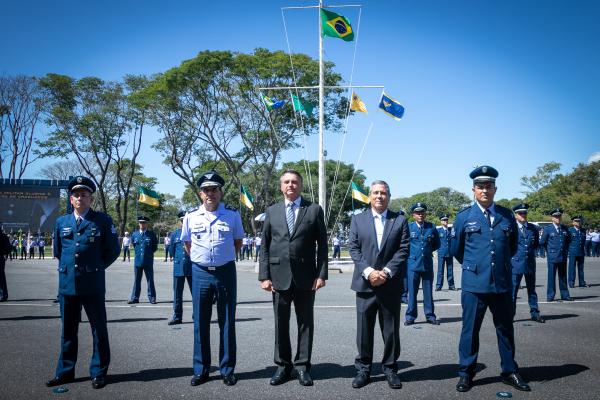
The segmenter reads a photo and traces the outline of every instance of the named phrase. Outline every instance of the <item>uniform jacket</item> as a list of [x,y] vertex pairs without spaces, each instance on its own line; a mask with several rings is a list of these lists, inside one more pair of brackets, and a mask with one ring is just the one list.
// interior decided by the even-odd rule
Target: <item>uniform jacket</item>
[[282,201],[271,206],[267,209],[262,233],[262,243],[260,251],[259,280],[271,280],[274,288],[278,290],[285,290],[289,289],[293,280],[297,288],[303,290],[311,290],[315,278],[327,279],[328,275],[327,257],[328,253],[327,238],[323,211],[321,207],[306,200],[302,196],[293,231],[290,236],[287,225],[285,203]]
[[181,235],[181,228],[171,234],[170,238],[169,251],[172,256],[173,254],[173,276],[177,277],[186,276],[192,276],[192,268],[190,256],[186,253],[184,249],[183,242],[180,237]]
[[[410,239],[407,221],[404,217],[388,209],[381,241],[381,249],[378,249],[377,238],[372,210],[368,209],[363,212],[352,217],[348,244],[349,252],[355,266],[351,285],[351,289],[357,292],[371,292],[375,291],[394,292],[399,296],[402,289],[402,281],[406,274],[406,263],[409,255]],[[391,278],[382,285],[374,287],[361,275],[366,267],[372,267],[377,270],[382,270],[387,267],[390,271]]]
[[4,266],[5,262],[5,256],[9,255],[9,254],[11,250],[11,246],[10,241],[7,235],[2,232],[0,232],[0,265]]
[[119,255],[120,249],[117,234],[111,219],[107,214],[90,209],[77,229],[74,213],[63,215],[57,219],[54,230],[53,252],[55,257],[59,260],[59,294],[64,295],[81,295],[105,293],[105,269],[113,263]]
[[554,225],[551,224],[544,227],[544,231],[540,239],[540,245],[545,246],[546,248],[548,262],[555,263],[567,261],[567,253],[570,241],[570,235],[566,226],[562,224],[560,226],[560,235],[557,231]]
[[454,224],[454,236],[451,243],[451,253],[462,266],[462,289],[474,293],[502,293],[512,289],[512,276],[511,257],[516,253],[518,236],[516,221],[512,211],[496,204],[494,208],[496,213],[491,229],[486,218],[477,203],[459,212]]
[[443,227],[437,229],[440,240],[440,246],[438,250],[437,257],[451,257],[450,251],[450,247],[452,235],[452,230],[453,228],[449,226],[445,231]]
[[433,258],[432,253],[440,247],[440,239],[439,234],[436,228],[432,223],[426,221],[422,224],[424,229],[420,230],[416,222],[411,222],[409,225],[410,243],[410,251],[408,261],[408,271],[427,272],[433,271]]
[[142,267],[153,266],[154,254],[158,247],[158,240],[156,234],[150,230],[146,230],[142,235],[139,230],[137,230],[131,234],[131,244],[134,248],[135,255],[134,264],[135,267]]
[[511,258],[512,270],[512,274],[530,274],[535,272],[536,270],[535,249],[539,246],[539,228],[535,225],[528,222],[525,231],[525,235],[517,226],[518,232],[518,245],[516,254]]
[[585,252],[586,230],[582,228],[578,230],[571,226],[568,230],[570,237],[568,252],[569,256],[584,256]]

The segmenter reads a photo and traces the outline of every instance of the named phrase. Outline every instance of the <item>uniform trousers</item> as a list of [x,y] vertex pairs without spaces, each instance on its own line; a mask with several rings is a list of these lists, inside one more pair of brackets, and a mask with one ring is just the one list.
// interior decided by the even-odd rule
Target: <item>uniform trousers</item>
[[45,248],[43,247],[39,247],[38,250],[38,258],[41,259],[45,259]]
[[83,305],[89,321],[93,337],[92,356],[89,368],[90,377],[93,378],[106,376],[110,361],[110,352],[105,305],[105,297],[104,293],[85,295],[59,295],[62,322],[61,351],[58,361],[56,372],[56,377],[69,376],[74,376],[78,350],[78,328],[81,317],[81,309]]
[[584,262],[585,256],[569,256],[568,273],[568,283],[570,287],[574,287],[576,277],[576,273],[578,277],[578,283],[580,287],[585,286],[586,284],[584,276]]
[[498,346],[501,362],[502,375],[506,376],[512,373],[518,372],[518,365],[514,359],[515,351],[513,320],[513,305],[511,292],[497,293],[478,293],[468,292],[463,289],[461,293],[462,315],[462,329],[459,344],[459,376],[470,377],[475,377],[479,346],[479,332],[488,306],[492,314],[498,342]]
[[192,276],[173,276],[173,289],[174,293],[173,310],[174,311],[173,318],[175,320],[182,320],[183,304],[183,293],[185,285],[186,279],[191,293],[192,293]]
[[540,314],[538,304],[538,298],[535,287],[536,279],[536,275],[535,271],[530,273],[520,274],[512,274],[512,283],[513,313],[513,320],[516,313],[516,302],[519,289],[522,278],[524,277],[528,296],[528,302],[530,309],[530,314],[532,317],[536,317]]
[[150,266],[136,267],[134,265],[134,284],[132,292],[131,300],[138,301],[140,296],[141,290],[141,285],[142,275],[144,274],[146,277],[148,292],[148,298],[150,302],[156,300],[156,292],[154,282],[153,266],[151,264]]
[[424,313],[427,320],[435,320],[436,318],[434,311],[434,306],[432,293],[433,281],[433,271],[416,271],[408,270],[408,307],[405,316],[406,321],[414,321],[417,317],[418,314],[417,309],[417,296],[421,282],[422,280],[423,297]]
[[548,261],[548,271],[547,294],[547,301],[553,301],[556,293],[556,289],[555,285],[556,281],[556,276],[558,273],[558,280],[560,293],[563,300],[570,299],[570,295],[568,290],[567,281],[567,267],[566,262],[552,262]]
[[127,257],[127,261],[130,261],[130,247],[128,246],[123,246],[123,260],[124,262]]
[[5,272],[5,261],[4,256],[0,255],[1,258],[0,263],[0,299],[5,300],[8,298],[8,294],[6,277]]
[[218,323],[220,331],[219,358],[219,368],[221,376],[225,377],[233,373],[236,363],[236,347],[235,316],[237,293],[237,283],[235,262],[231,261],[213,270],[208,267],[204,267],[196,263],[192,263],[192,293],[194,320],[194,344],[193,363],[194,375],[205,376],[209,374],[211,362],[210,333],[210,327],[212,314],[213,302],[216,296]]
[[437,277],[436,288],[440,290],[443,286],[444,272],[444,267],[446,267],[446,276],[449,288],[453,289],[455,287],[453,271],[453,256],[441,256],[443,257],[438,256],[438,264]]

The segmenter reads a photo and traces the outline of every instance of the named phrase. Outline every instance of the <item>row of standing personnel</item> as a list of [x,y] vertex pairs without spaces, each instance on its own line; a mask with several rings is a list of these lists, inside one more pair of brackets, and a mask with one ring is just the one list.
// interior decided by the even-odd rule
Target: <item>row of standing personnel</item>
[[[311,386],[313,382],[310,374],[314,323],[314,292],[325,286],[327,278],[327,241],[322,208],[301,197],[302,178],[299,172],[288,170],[280,178],[280,188],[285,200],[268,208],[264,225],[258,278],[261,288],[272,293],[275,321],[275,343],[274,360],[278,367],[270,381],[270,385],[279,385],[288,380],[295,368],[300,385]],[[518,248],[518,228],[513,212],[494,204],[496,169],[484,165],[471,172],[476,203],[457,214],[449,252],[462,264],[462,329],[459,347],[459,381],[455,389],[462,392],[471,389],[479,347],[478,333],[487,308],[492,311],[498,339],[503,381],[521,390],[531,390],[519,373],[515,359],[513,320],[514,304],[512,293],[511,260]],[[399,330],[401,295],[408,265],[419,266],[430,255],[411,251],[411,233],[407,219],[387,208],[390,198],[389,186],[383,181],[374,181],[370,188],[371,209],[352,217],[349,248],[355,267],[351,287],[356,293],[357,339],[356,375],[351,385],[359,389],[370,382],[375,324],[378,314],[384,343],[382,366],[389,387],[397,389],[403,387],[396,370],[400,350]],[[59,281],[63,330],[60,355],[55,377],[46,383],[53,386],[73,381],[76,358],[78,313],[84,306],[92,327],[94,344],[90,373],[93,388],[104,387],[110,358],[104,302],[104,270],[118,257],[119,245],[110,216],[89,209],[95,187],[89,178],[77,177],[69,186],[74,213],[62,217],[57,221],[55,255],[59,260]],[[235,255],[242,243],[243,233],[239,213],[221,203],[223,179],[212,171],[200,177],[202,206],[184,216],[180,239],[192,263],[192,291],[194,322],[193,386],[207,382],[210,368],[210,325],[212,306],[216,300],[220,332],[219,371],[226,386],[237,382],[234,372],[236,362],[235,323],[236,286]],[[289,321],[293,303],[298,327],[297,351],[293,359],[289,331]],[[412,272],[408,274],[422,279],[423,275]],[[549,232],[549,237],[563,237]]]

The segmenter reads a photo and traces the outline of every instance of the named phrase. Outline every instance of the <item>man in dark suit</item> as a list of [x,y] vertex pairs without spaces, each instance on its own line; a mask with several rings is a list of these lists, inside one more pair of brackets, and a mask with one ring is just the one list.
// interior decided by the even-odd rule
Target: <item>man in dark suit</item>
[[[303,185],[302,176],[295,170],[286,170],[280,178],[280,188],[285,200],[273,205],[267,209],[262,233],[262,240],[258,278],[262,289],[272,292],[275,320],[275,341],[274,362],[279,366],[270,381],[270,385],[279,385],[288,380],[293,366],[298,372],[299,384],[310,387],[313,383],[310,373],[314,325],[314,306],[315,292],[324,286],[328,276],[327,263],[328,251],[323,209],[317,204],[313,204],[300,196]],[[298,325],[298,339],[296,356],[292,362],[289,332],[289,323],[292,301],[295,309]]]
[[402,385],[397,373],[397,362],[400,352],[399,328],[401,299],[399,295],[402,291],[403,281],[407,273],[406,264],[409,253],[410,239],[407,221],[403,216],[387,209],[390,199],[389,185],[385,182],[377,180],[371,184],[369,194],[371,208],[352,218],[349,236],[349,253],[355,265],[351,287],[356,292],[357,338],[358,354],[354,362],[357,374],[352,383],[353,388],[359,388],[369,384],[373,355],[374,328],[378,313],[384,344],[382,367],[390,388],[399,389]]
[[496,332],[501,363],[503,382],[523,391],[531,391],[530,387],[519,374],[518,366],[515,360],[515,343],[514,339],[511,264],[511,258],[517,251],[518,238],[517,225],[512,211],[493,202],[497,188],[495,182],[499,172],[491,166],[479,166],[470,173],[470,177],[473,181],[474,205],[465,208],[458,213],[454,225],[454,236],[451,242],[451,253],[462,266],[461,302],[462,308],[462,329],[459,344],[459,381],[455,389],[460,392],[465,392],[471,389],[476,370],[479,347],[479,333],[487,308],[491,311]]
[[120,248],[115,228],[111,219],[107,214],[90,209],[96,187],[92,180],[78,175],[69,182],[70,201],[74,211],[57,219],[54,230],[54,239],[53,243],[54,257],[59,260],[59,294],[62,328],[60,356],[57,365],[55,377],[45,383],[49,387],[60,385],[74,381],[78,349],[78,328],[81,317],[81,308],[85,309],[91,328],[93,337],[92,358],[89,368],[93,388],[98,389],[104,387],[110,360],[110,353],[105,304],[105,271],[119,256]]

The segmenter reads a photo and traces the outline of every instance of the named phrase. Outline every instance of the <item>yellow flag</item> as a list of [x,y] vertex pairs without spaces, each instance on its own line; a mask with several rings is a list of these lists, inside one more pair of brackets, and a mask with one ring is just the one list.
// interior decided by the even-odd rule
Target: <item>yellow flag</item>
[[367,113],[368,112],[364,103],[358,96],[357,94],[353,92],[352,97],[350,108],[353,111],[362,112]]

